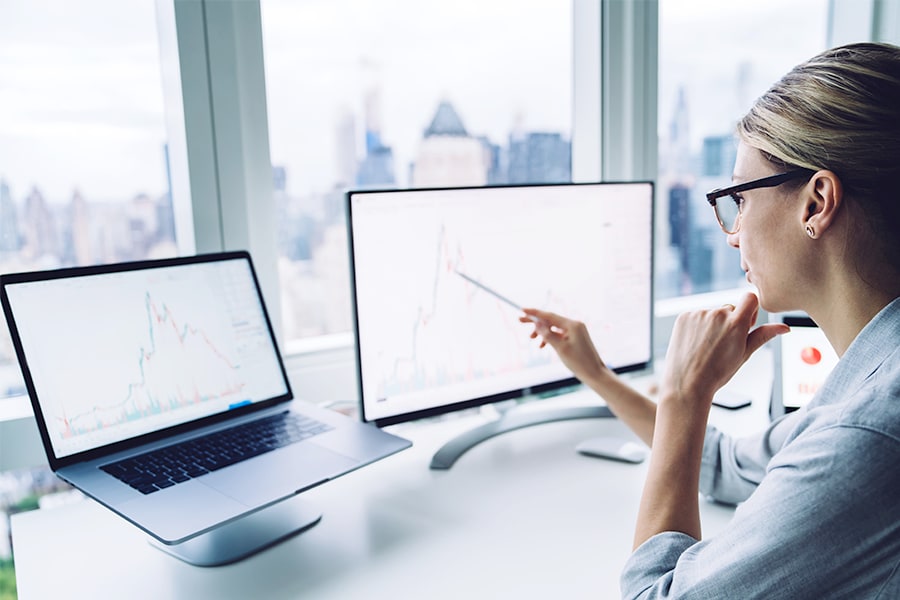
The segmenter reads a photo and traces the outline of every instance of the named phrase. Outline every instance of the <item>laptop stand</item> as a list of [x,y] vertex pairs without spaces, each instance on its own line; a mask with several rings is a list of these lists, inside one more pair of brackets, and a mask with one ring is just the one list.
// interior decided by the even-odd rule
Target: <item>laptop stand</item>
[[176,544],[166,544],[154,538],[148,539],[151,545],[189,564],[205,567],[221,566],[233,563],[253,555],[304,531],[318,523],[322,515],[306,501],[294,496],[224,524],[197,536]]

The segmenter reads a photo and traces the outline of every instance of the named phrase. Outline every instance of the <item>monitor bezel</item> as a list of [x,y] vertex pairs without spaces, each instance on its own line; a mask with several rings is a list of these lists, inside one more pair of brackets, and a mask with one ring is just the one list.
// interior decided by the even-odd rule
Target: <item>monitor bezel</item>
[[500,402],[538,395],[552,395],[582,385],[576,377],[567,377],[535,385],[422,409],[409,411],[385,417],[367,418],[364,392],[361,347],[359,337],[359,320],[357,306],[355,251],[354,247],[352,201],[354,196],[391,193],[458,191],[491,189],[611,186],[634,185],[649,186],[650,218],[649,254],[650,258],[649,327],[647,345],[649,356],[646,361],[617,367],[612,370],[619,374],[647,372],[653,369],[653,355],[655,288],[655,181],[634,180],[500,184],[479,186],[474,185],[415,188],[410,187],[396,188],[363,188],[347,190],[344,195],[344,203],[348,246],[353,338],[358,411],[361,421],[384,427],[434,417]]

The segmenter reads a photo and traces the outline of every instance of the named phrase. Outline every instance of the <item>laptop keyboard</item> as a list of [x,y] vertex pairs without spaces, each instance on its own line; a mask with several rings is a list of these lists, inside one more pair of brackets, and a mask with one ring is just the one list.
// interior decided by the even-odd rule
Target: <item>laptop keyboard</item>
[[105,465],[99,468],[144,494],[149,494],[264,453],[295,443],[331,429],[331,425],[291,412],[285,412],[217,432],[195,439]]

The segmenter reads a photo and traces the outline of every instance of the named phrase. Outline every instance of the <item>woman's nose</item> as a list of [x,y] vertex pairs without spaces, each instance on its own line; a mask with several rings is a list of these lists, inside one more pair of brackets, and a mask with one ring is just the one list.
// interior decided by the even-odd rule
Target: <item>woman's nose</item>
[[727,243],[731,246],[735,248],[739,248],[739,241],[740,231],[733,233],[727,234]]

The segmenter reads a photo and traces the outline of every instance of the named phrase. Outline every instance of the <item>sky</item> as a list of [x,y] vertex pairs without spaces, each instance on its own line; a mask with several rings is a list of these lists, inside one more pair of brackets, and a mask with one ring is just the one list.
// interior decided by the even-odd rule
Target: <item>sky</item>
[[12,189],[14,198],[21,199],[35,185],[53,202],[68,202],[75,188],[94,200],[129,200],[138,192],[165,192],[164,144],[166,140],[154,0],[118,2],[107,0],[2,0],[0,7],[0,175]]
[[[379,92],[381,129],[385,144],[392,146],[399,175],[414,158],[416,147],[441,100],[451,101],[471,135],[488,135],[495,143],[503,143],[517,122],[529,130],[552,131],[570,135],[572,94],[571,3],[558,0],[455,0],[451,2],[427,2],[412,0],[347,0],[340,2],[325,0],[263,0],[262,9],[272,160],[287,164],[289,180],[301,179],[321,190],[331,186],[336,151],[332,142],[340,115],[348,110],[356,116],[358,133],[362,134],[365,96],[372,88]],[[318,143],[303,143],[311,137]]]
[[[347,112],[354,114],[361,137],[366,92],[379,89],[383,141],[393,147],[400,181],[440,100],[452,101],[469,132],[504,144],[511,129],[518,125],[529,131],[555,131],[570,136],[572,95],[571,3],[561,0],[456,0],[449,2],[414,0],[261,0],[272,162],[286,166],[291,191],[328,190],[336,173],[335,133],[340,116]],[[141,191],[157,195],[165,190],[163,147],[166,137],[154,0],[2,0],[0,14],[0,174],[19,201],[36,185],[52,203],[67,202],[76,188],[89,200],[128,200]],[[825,47],[826,0],[741,0],[661,0],[660,5],[660,131],[665,132],[679,85],[686,85],[695,144],[704,134],[721,133],[749,102],[790,67]],[[748,86],[737,85],[738,64],[750,60]]]
[[[750,106],[753,101],[794,66],[825,49],[827,28],[827,0],[728,0],[660,0],[659,116],[660,134],[664,134],[672,117],[679,86],[687,89],[693,147],[698,148],[704,135],[729,133],[728,129]],[[741,84],[738,78],[740,65],[747,65],[747,81]]]

